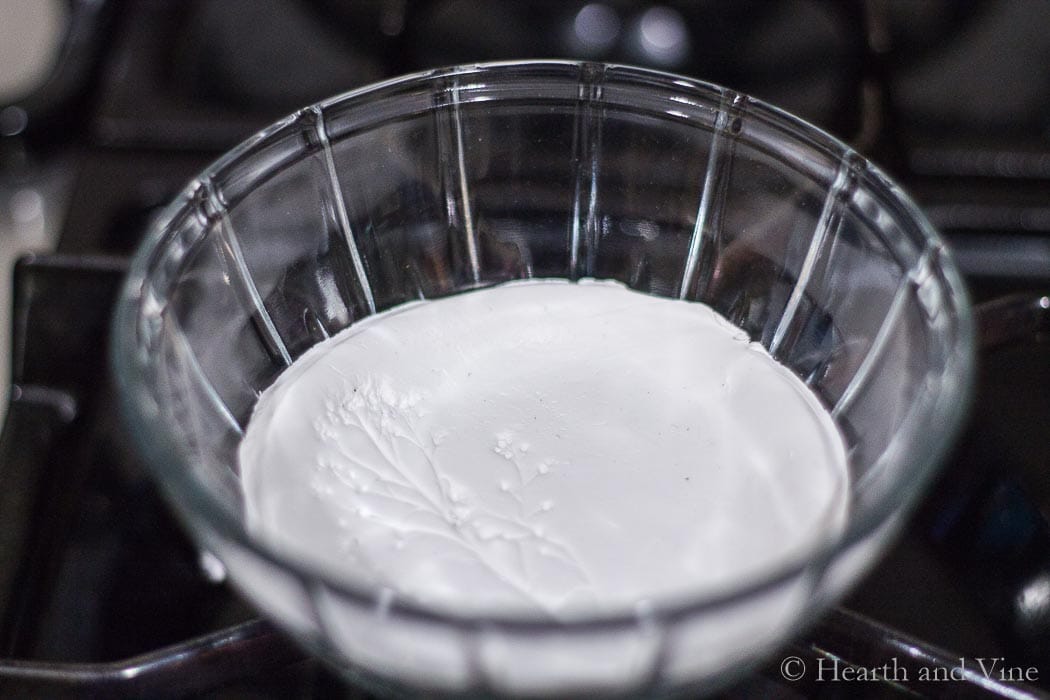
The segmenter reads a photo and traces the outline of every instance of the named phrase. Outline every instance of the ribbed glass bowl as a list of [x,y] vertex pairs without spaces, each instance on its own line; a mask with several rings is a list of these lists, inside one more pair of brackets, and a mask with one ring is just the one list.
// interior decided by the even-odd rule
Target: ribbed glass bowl
[[[526,62],[459,67],[402,78],[352,92],[299,111],[245,142],[202,173],[156,220],[133,263],[116,311],[111,358],[131,432],[168,497],[200,543],[225,563],[232,581],[259,609],[358,681],[387,689],[561,695],[574,692],[635,693],[712,688],[749,667],[839,597],[886,544],[930,477],[960,421],[971,385],[973,344],[969,305],[950,255],[916,207],[878,169],[822,131],[761,102],[715,85],[631,67],[569,62]],[[633,612],[560,622],[520,615],[456,616],[348,582],[256,540],[245,530],[236,449],[259,393],[308,348],[369,315],[398,304],[530,277],[615,279],[648,294],[705,301],[745,331],[809,385],[831,412],[848,445],[852,500],[847,530],[808,556],[720,594],[656,602]]]

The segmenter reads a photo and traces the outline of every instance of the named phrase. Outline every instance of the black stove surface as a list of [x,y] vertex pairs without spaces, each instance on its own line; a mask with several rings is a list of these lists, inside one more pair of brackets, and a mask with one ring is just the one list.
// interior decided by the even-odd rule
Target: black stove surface
[[[71,15],[97,40],[76,42],[57,69],[72,86],[26,102],[27,126],[0,138],[0,180],[56,160],[73,163],[75,177],[56,254],[24,259],[16,271],[11,401],[0,441],[0,696],[345,697],[362,696],[259,621],[191,544],[157,492],[119,425],[105,360],[110,307],[129,255],[156,209],[217,155],[262,126],[303,104],[385,76],[455,62],[556,55],[640,63],[709,79],[763,97],[822,125],[883,165],[913,193],[955,250],[981,314],[984,347],[970,425],[900,541],[844,603],[727,696],[748,697],[1024,696],[1050,689],[1050,443],[1050,345],[1044,344],[1050,293],[1050,84],[1050,38],[1044,33],[1050,7],[1021,0],[971,3],[894,1],[743,3],[555,2],[268,0],[84,2]],[[779,664],[790,655],[812,664],[832,658],[857,671],[899,662],[908,677],[851,682],[786,681]],[[678,44],[646,46],[643,29],[655,22],[680,30]],[[618,22],[612,39],[580,19],[598,7]],[[920,669],[942,669],[948,680],[922,682]],[[985,674],[976,659],[999,660],[993,673]]]

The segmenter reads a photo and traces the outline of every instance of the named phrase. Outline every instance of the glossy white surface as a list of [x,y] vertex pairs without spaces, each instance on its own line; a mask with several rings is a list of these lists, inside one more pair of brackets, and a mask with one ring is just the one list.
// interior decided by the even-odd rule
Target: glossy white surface
[[404,306],[367,319],[307,352],[262,395],[239,452],[249,528],[265,540],[359,583],[381,587],[433,607],[465,613],[529,610],[560,618],[600,611],[637,608],[655,600],[731,588],[805,553],[840,531],[846,519],[848,487],[844,445],[828,414],[799,380],[737,329],[703,304],[647,296],[611,282],[546,281],[517,283]]

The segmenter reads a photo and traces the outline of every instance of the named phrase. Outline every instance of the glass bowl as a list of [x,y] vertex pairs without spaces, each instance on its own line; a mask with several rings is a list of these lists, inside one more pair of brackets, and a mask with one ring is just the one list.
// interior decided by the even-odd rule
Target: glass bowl
[[[960,424],[971,386],[973,347],[970,307],[950,255],[920,211],[876,167],[822,131],[759,101],[715,85],[626,66],[565,62],[527,62],[468,66],[422,73],[357,90],[300,111],[244,142],[197,177],[153,224],[124,285],[113,329],[112,361],[129,427],[157,480],[200,544],[223,561],[233,582],[260,610],[358,682],[389,690],[514,694],[637,693],[714,688],[743,672],[844,593],[897,531]],[[561,622],[520,614],[473,616],[434,611],[382,591],[362,587],[260,542],[244,529],[236,449],[259,393],[308,348],[368,315],[398,304],[530,277],[615,279],[648,294],[706,301],[801,377],[829,409],[847,442],[853,484],[847,530],[802,558],[724,592],[658,602],[633,611]]]

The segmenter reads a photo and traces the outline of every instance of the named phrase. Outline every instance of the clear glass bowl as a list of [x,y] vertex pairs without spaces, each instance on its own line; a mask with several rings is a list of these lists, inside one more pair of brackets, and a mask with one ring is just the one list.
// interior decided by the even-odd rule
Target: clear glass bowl
[[[132,432],[165,492],[201,544],[224,561],[232,580],[258,608],[358,681],[391,689],[560,695],[576,691],[640,693],[713,687],[742,672],[843,594],[898,528],[959,425],[971,384],[973,347],[970,307],[949,254],[919,210],[879,170],[822,131],[761,102],[714,85],[631,67],[569,62],[529,62],[458,67],[388,81],[302,110],[246,141],[200,175],[155,222],[132,265],[114,322],[113,365]],[[439,613],[329,575],[253,539],[243,526],[236,449],[258,394],[306,349],[366,316],[395,305],[527,277],[611,278],[650,294],[705,301],[747,332],[807,383],[831,411],[849,446],[853,504],[846,533],[808,556],[723,594],[659,603],[636,612],[557,623],[521,615],[474,617]]]

